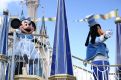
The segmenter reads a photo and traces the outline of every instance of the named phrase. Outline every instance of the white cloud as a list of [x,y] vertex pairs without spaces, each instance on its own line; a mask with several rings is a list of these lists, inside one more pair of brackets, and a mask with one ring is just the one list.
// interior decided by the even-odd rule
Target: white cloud
[[0,3],[0,12],[4,11],[3,10],[8,8],[8,4],[12,2],[18,2],[23,0],[1,0]]

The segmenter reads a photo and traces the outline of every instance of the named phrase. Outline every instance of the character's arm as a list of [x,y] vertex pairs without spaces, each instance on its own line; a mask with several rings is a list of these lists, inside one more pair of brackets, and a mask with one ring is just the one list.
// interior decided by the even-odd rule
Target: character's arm
[[87,65],[87,61],[85,60],[84,59],[83,63],[86,68]]
[[106,31],[104,34],[97,38],[96,39],[96,43],[100,42],[104,42],[105,41],[112,36],[112,31]]

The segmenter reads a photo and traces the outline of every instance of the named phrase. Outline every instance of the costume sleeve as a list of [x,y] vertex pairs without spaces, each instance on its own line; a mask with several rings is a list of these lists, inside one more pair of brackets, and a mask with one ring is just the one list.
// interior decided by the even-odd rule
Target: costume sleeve
[[106,31],[104,35],[102,35],[99,37],[97,37],[95,42],[97,43],[100,42],[104,42],[105,41],[112,36],[112,31]]
[[99,36],[101,37],[97,37],[95,42],[97,43],[106,41],[106,38],[105,40],[104,35]]

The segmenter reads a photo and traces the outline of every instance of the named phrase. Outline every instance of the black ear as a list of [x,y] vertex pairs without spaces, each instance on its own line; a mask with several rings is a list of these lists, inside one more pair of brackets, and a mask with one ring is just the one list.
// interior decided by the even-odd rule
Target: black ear
[[20,24],[21,26],[21,21],[19,19],[15,18],[16,19],[12,19],[11,23],[11,27],[15,29],[19,28]]
[[36,25],[32,20],[31,23],[34,28],[35,31],[36,29]]

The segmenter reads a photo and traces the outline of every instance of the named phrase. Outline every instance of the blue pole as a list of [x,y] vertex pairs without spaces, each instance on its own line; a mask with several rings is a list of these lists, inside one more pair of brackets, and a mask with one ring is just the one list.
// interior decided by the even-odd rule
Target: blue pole
[[[54,79],[52,77],[54,76],[61,76],[61,79],[66,80],[75,80],[75,78],[73,76],[73,69],[72,64],[71,53],[69,39],[68,28],[66,14],[65,4],[65,0],[58,0],[58,4],[57,13],[56,20],[55,31],[54,40],[53,51],[52,58],[51,71],[50,75],[53,76],[49,78],[51,80],[51,79],[53,80],[58,80],[57,78],[59,77],[54,77]],[[70,77],[67,77],[68,76]]]
[[[121,18],[119,17],[117,17],[115,22],[116,24],[116,64],[121,64],[121,59],[120,61],[121,57]],[[121,73],[120,75],[121,71],[121,66],[117,66],[116,68],[117,78],[119,80],[121,79]]]
[[15,60],[14,60],[15,48],[16,36],[16,32],[14,32],[13,37],[13,41],[14,39],[13,44],[13,51],[12,58],[11,71],[11,76],[10,80],[14,80],[15,67]]
[[6,71],[7,67],[7,61],[8,47],[8,11],[3,11],[3,19],[2,26],[0,28],[0,80],[6,80],[4,79],[8,76],[5,75],[7,75]]

